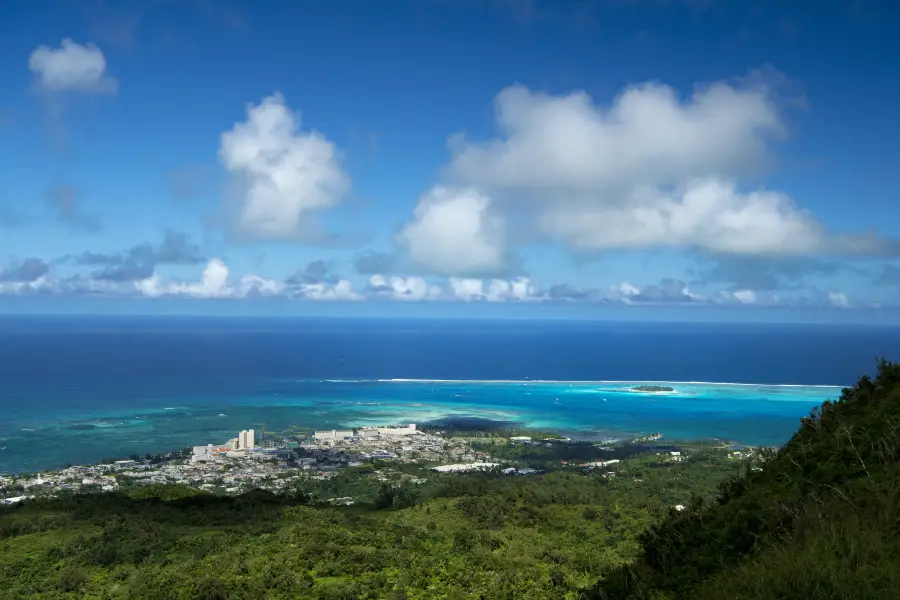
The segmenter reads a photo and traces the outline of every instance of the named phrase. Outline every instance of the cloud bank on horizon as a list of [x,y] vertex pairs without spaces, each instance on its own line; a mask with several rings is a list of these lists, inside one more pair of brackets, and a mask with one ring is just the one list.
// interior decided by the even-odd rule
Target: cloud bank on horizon
[[[291,103],[295,96],[276,85],[248,84],[243,106],[228,108],[239,120],[221,121],[218,133],[195,141],[207,151],[195,163],[216,165],[213,212],[142,229],[144,239],[123,235],[112,215],[83,207],[84,188],[53,175],[44,184],[48,226],[64,224],[66,233],[53,233],[70,248],[53,254],[24,254],[12,244],[14,233],[41,226],[41,218],[18,220],[17,205],[0,204],[0,250],[10,257],[0,268],[0,295],[213,298],[281,298],[316,301],[390,300],[531,303],[702,304],[854,307],[897,303],[897,294],[856,299],[843,274],[872,278],[874,289],[889,290],[900,252],[897,230],[878,231],[879,220],[863,223],[823,217],[778,184],[779,147],[792,138],[792,114],[817,110],[798,82],[763,61],[748,71],[681,89],[656,79],[628,83],[602,98],[576,86],[553,91],[514,82],[483,98],[482,109],[493,103],[492,127],[463,132],[448,119],[445,159],[413,179],[424,184],[407,198],[373,196],[363,203],[358,190],[373,187],[371,181],[402,177],[409,164],[359,168],[361,149],[349,143],[332,117],[323,120]],[[139,70],[113,70],[101,45],[73,35],[54,43],[46,40],[21,57],[31,76],[21,81],[57,119],[66,120],[54,107],[86,101],[97,124],[128,99],[130,85],[146,91]],[[638,256],[647,263],[656,255],[672,272],[640,268],[572,281],[572,275]],[[152,108],[145,102],[118,114],[117,128]],[[188,122],[179,134],[184,139],[196,135]]]

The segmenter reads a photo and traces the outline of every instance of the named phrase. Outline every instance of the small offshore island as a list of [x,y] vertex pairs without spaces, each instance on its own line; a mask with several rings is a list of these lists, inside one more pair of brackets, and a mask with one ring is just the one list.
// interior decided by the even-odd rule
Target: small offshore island
[[668,386],[652,385],[640,385],[635,387],[630,388],[633,392],[654,393],[668,393],[675,392],[674,388]]

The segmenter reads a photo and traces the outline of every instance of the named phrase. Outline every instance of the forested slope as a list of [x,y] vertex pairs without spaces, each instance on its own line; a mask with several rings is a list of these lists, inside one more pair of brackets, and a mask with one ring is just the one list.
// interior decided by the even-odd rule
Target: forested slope
[[682,513],[673,513],[640,537],[641,551],[635,563],[611,572],[592,590],[594,598],[711,599],[828,599],[900,598],[900,383],[900,365],[880,361],[875,378],[863,377],[836,402],[827,402],[813,411],[786,445],[768,457],[760,470],[749,470],[722,485],[719,497],[709,506],[698,500]]
[[[695,460],[682,463],[664,461],[654,452],[622,459],[615,477],[565,468],[538,476],[504,476],[498,473],[440,474],[424,469],[416,474],[428,481],[415,485],[380,484],[369,469],[347,469],[331,480],[314,482],[294,495],[277,496],[259,491],[236,497],[222,497],[175,486],[141,487],[121,492],[26,502],[0,510],[0,599],[276,600],[437,599],[580,599],[590,590],[599,575],[635,558],[638,535],[674,505],[688,502],[693,492],[710,497],[719,482],[739,467],[724,451],[697,451]],[[327,506],[328,497],[350,495],[359,500],[355,506]]]

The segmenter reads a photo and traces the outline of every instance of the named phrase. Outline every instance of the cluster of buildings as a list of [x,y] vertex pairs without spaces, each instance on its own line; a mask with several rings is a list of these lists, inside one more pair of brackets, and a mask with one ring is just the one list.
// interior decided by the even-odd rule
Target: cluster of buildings
[[221,447],[226,448],[229,450],[248,450],[256,447],[255,432],[253,429],[240,431],[237,437],[231,439]]
[[414,423],[403,426],[377,426],[361,427],[354,430],[335,430],[316,431],[309,441],[300,445],[300,450],[327,449],[333,452],[345,452],[355,456],[358,460],[393,459],[403,462],[462,460],[476,460],[481,456],[470,448],[469,444],[461,440],[453,440],[418,430]]
[[336,430],[316,431],[309,442],[299,445],[301,449],[328,449],[333,452],[347,452],[360,461],[379,459],[390,459],[402,462],[442,462],[471,463],[490,458],[473,450],[465,440],[444,438],[439,434],[430,434],[417,429],[415,423],[403,426],[381,426],[361,427],[354,430]]
[[467,442],[418,431],[415,424],[396,427],[365,427],[355,430],[338,430],[320,431],[300,442],[274,438],[258,439],[253,429],[242,430],[236,437],[221,445],[194,446],[188,458],[176,452],[161,462],[126,460],[91,466],[80,466],[23,477],[0,477],[0,504],[10,504],[27,498],[54,496],[61,492],[112,491],[127,485],[182,484],[219,493],[236,494],[255,488],[277,492],[289,489],[303,479],[328,479],[344,467],[359,466],[362,462],[389,459],[400,462],[441,462],[472,463],[487,458],[473,450]]
[[238,456],[234,453],[251,451],[257,448],[255,437],[255,431],[252,429],[240,431],[237,437],[231,439],[224,444],[218,446],[211,444],[204,446],[194,446],[191,458],[192,463],[207,461],[219,455]]
[[[27,498],[27,496],[11,496],[4,498],[0,499],[0,506],[5,505],[10,505],[21,501]],[[11,478],[0,476],[0,490],[7,488],[11,488],[15,481]]]
[[[69,467],[65,469],[45,473],[41,473],[23,478],[0,477],[0,496],[4,495],[3,490],[13,491],[17,495],[0,498],[0,505],[10,505],[37,496],[55,495],[57,493],[85,491],[89,490],[104,491],[116,491],[119,486],[118,480],[111,473],[116,467],[112,465],[94,465],[85,467]],[[121,463],[134,461],[117,461]]]
[[416,424],[409,424],[405,426],[378,426],[362,427],[355,430],[335,430],[315,431],[314,436],[315,441],[319,442],[334,443],[345,441],[354,442],[379,440],[384,438],[413,436],[420,433],[416,428]]
[[[362,427],[357,429],[317,431],[299,441],[268,436],[258,441],[253,429],[242,430],[236,437],[221,445],[194,446],[189,457],[177,452],[167,455],[162,461],[140,460],[122,460],[107,464],[73,467],[31,476],[13,477],[0,476],[0,504],[11,504],[28,498],[53,496],[63,492],[114,491],[123,486],[159,484],[182,484],[218,493],[237,494],[255,488],[278,492],[291,489],[303,480],[331,478],[342,468],[385,459],[399,462],[432,464],[434,471],[447,473],[492,470],[503,466],[484,453],[476,451],[466,440],[446,437],[417,430],[415,423],[403,426]],[[609,469],[621,461],[613,459],[568,465],[573,467]],[[509,440],[514,444],[551,445],[561,440],[534,441],[527,436],[518,436]],[[508,467],[501,472],[508,475],[529,475],[539,472],[532,469]],[[684,458],[679,451],[662,452],[670,462],[681,462]],[[728,458],[741,458],[752,454],[752,450],[728,452]],[[333,503],[350,504],[351,498],[335,498]],[[603,474],[609,478],[616,474],[613,470]]]

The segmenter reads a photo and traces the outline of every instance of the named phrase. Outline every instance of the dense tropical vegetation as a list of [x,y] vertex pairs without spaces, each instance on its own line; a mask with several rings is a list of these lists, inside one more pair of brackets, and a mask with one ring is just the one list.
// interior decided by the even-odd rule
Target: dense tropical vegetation
[[[598,575],[632,560],[638,552],[637,536],[677,504],[688,502],[693,494],[712,495],[718,483],[740,464],[716,448],[699,449],[689,463],[668,462],[668,453],[636,448],[616,466],[615,476],[606,474],[610,469],[590,470],[564,467],[560,458],[573,450],[565,445],[527,450],[547,468],[542,475],[518,476],[496,473],[442,474],[413,466],[368,466],[346,469],[330,480],[310,480],[283,497],[260,492],[226,498],[175,486],[137,487],[122,492],[28,502],[0,511],[0,597],[193,599],[198,598],[335,598],[579,598],[589,591]],[[330,506],[328,500],[348,496],[358,501],[354,506]]]
[[[185,599],[452,599],[563,599],[900,598],[900,472],[900,367],[882,361],[874,378],[863,377],[837,401],[825,403],[806,419],[784,449],[765,453],[764,460],[734,460],[728,451],[708,444],[685,449],[689,460],[674,461],[667,451],[642,447],[618,448],[620,463],[595,469],[572,468],[570,461],[597,460],[598,449],[590,445],[503,445],[490,438],[477,442],[485,452],[518,464],[538,466],[542,475],[505,476],[498,473],[440,474],[413,466],[367,466],[349,469],[328,480],[309,480],[284,496],[255,491],[238,497],[222,497],[174,486],[133,488],[111,493],[27,502],[0,510],[0,598]],[[357,500],[353,506],[333,506],[328,502],[347,495]]]
[[900,598],[900,365],[881,361],[874,378],[862,377],[854,387],[844,390],[838,402],[827,402],[812,412],[785,446],[767,458],[760,470],[751,469],[723,484],[716,500],[710,503],[697,498],[686,511],[671,515],[639,537],[642,549],[637,560],[602,578],[591,595],[596,598],[675,599],[851,599]]

